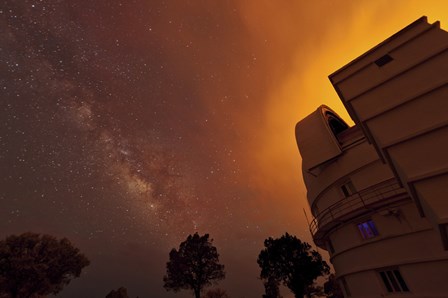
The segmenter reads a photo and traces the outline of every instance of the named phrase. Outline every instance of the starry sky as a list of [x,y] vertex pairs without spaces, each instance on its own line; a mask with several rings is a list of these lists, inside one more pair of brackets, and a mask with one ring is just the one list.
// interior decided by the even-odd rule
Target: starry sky
[[306,192],[301,178],[300,157],[294,141],[294,124],[324,103],[330,106],[351,123],[326,76],[424,14],[432,21],[441,20],[443,29],[448,25],[446,1],[306,1],[228,0],[216,1],[184,0],[73,1],[53,0],[2,0],[0,7],[0,237],[30,231],[69,238],[92,261],[80,278],[73,281],[57,297],[103,297],[111,290],[124,285],[131,297],[191,297],[189,292],[165,292],[162,281],[169,251],[193,232],[210,233],[226,267],[227,278],[219,284],[232,297],[260,297],[263,291],[256,260],[265,238],[288,232],[311,242],[303,210],[307,209]]

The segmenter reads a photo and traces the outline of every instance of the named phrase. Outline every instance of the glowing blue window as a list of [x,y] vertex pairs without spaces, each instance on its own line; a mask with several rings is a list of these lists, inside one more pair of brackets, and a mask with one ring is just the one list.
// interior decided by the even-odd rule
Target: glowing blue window
[[373,221],[374,220],[368,220],[368,221],[360,223],[357,225],[359,230],[361,234],[364,239],[368,239],[373,238],[379,235],[378,230],[377,230]]

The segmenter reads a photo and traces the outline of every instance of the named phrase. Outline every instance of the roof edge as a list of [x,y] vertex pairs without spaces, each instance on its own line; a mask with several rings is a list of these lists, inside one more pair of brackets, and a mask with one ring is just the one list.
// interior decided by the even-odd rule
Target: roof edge
[[[389,43],[391,40],[395,39],[400,35],[407,31],[411,30],[414,27],[424,22],[428,24],[428,20],[427,16],[423,16],[421,17],[405,27],[391,36],[375,46],[356,58],[329,75],[330,81],[332,81],[332,77],[336,75],[345,70],[379,48],[385,44]],[[439,20],[434,23],[429,25],[439,24]]]

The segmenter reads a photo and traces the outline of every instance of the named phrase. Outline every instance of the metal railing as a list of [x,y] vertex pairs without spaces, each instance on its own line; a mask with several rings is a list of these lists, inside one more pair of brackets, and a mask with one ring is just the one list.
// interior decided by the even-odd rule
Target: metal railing
[[402,188],[394,178],[380,183],[360,191],[348,197],[341,200],[322,211],[312,220],[309,226],[313,239],[318,230],[326,228],[325,226],[335,221],[352,212],[362,209],[369,209],[368,206],[380,201],[406,193],[405,189]]

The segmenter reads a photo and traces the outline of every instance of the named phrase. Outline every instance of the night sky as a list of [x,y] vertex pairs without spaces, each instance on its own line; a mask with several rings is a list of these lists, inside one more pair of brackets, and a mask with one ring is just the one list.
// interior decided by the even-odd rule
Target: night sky
[[0,8],[0,237],[29,231],[69,238],[92,261],[80,277],[62,291],[57,297],[103,297],[113,289],[124,285],[131,297],[191,297],[189,292],[165,292],[162,281],[169,252],[193,232],[210,233],[226,267],[227,278],[218,285],[232,297],[260,297],[263,290],[256,259],[265,238],[288,232],[311,242],[302,208],[307,208],[306,193],[301,178],[300,157],[294,141],[294,124],[324,102],[348,119],[328,79],[328,75],[422,15],[428,15],[430,21],[441,20],[444,29],[448,24],[445,1],[244,1],[132,0],[124,1],[2,0]]

